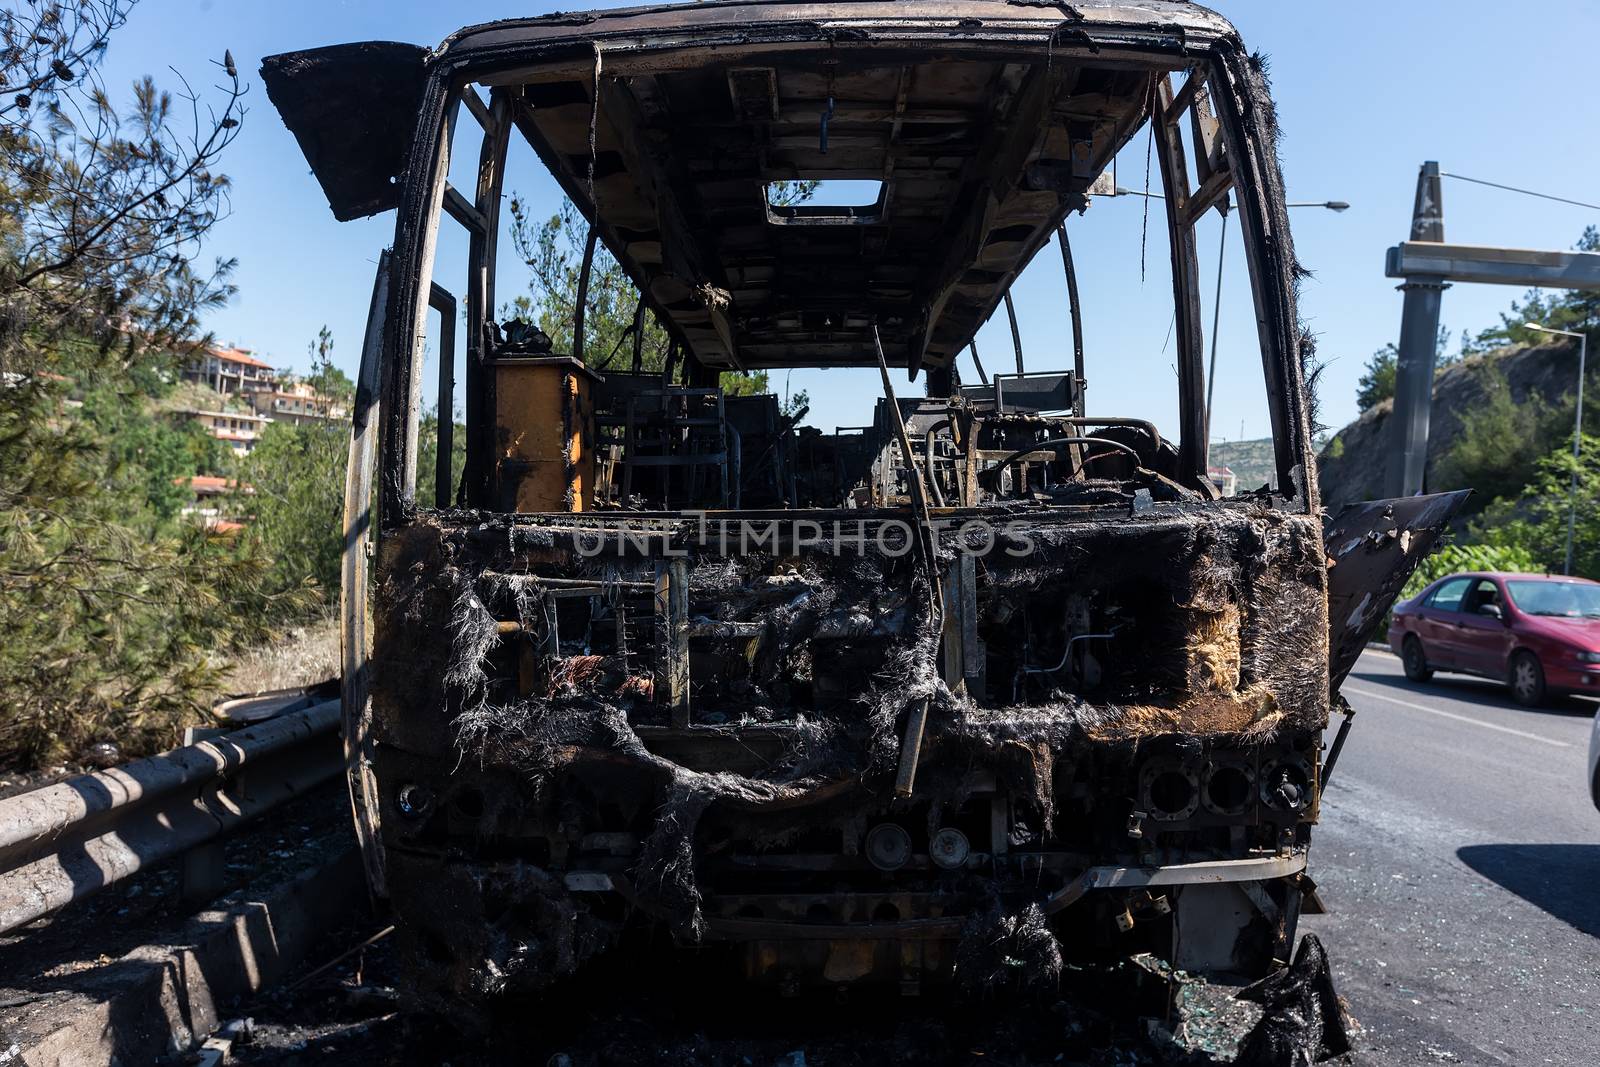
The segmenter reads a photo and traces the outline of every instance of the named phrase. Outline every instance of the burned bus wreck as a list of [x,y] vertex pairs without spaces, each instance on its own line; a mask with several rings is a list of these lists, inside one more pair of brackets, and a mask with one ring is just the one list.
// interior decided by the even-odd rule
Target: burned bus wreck
[[[1338,544],[1325,549],[1272,109],[1262,76],[1224,19],[1187,3],[717,3],[549,16],[465,29],[433,51],[390,44],[340,46],[266,59],[265,84],[341,219],[396,209],[395,245],[379,269],[360,377],[346,512],[345,701],[352,796],[373,889],[391,900],[422,996],[447,1004],[549,986],[646,927],[731,950],[750,977],[790,988],[808,983],[1049,981],[1067,959],[1154,949],[1185,970],[1260,975],[1290,958],[1323,770],[1323,733],[1343,673],[1454,502],[1380,504],[1337,523]],[[1172,440],[1139,412],[1086,410],[1087,345],[1072,293],[1073,344],[1059,371],[961,383],[954,363],[1033,257],[1058,244],[1071,282],[1070,217],[1087,209],[1117,151],[1144,132],[1158,161],[1172,278],[1179,413]],[[509,144],[527,143],[590,225],[581,294],[597,243],[614,255],[673,344],[664,369],[586,348],[581,295],[572,335],[552,338],[512,317],[495,282]],[[1244,233],[1278,486],[1222,500],[1207,476],[1204,345],[1194,226],[1210,209],[1232,204]],[[877,368],[884,392],[869,428],[830,435],[802,426],[770,396],[727,396],[721,372],[828,366]],[[438,353],[438,411],[452,412],[459,323],[465,440],[441,418],[438,467],[418,470],[425,351]],[[871,204],[778,203],[774,183],[838,179],[881,182]],[[466,241],[464,277],[437,270],[442,229]],[[905,369],[921,395],[897,397],[891,370]]]

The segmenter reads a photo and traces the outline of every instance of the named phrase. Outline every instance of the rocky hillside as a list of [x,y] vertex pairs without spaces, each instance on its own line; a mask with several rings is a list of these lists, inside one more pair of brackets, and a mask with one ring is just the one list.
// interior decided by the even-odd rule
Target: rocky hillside
[[[1504,374],[1512,399],[1520,404],[1533,397],[1555,404],[1575,388],[1576,355],[1573,344],[1563,342],[1531,347],[1507,349],[1472,358],[1438,371],[1434,382],[1425,486],[1430,490],[1456,488],[1436,484],[1436,466],[1461,435],[1464,417],[1484,398],[1483,372],[1490,371]],[[1385,400],[1339,431],[1319,454],[1319,478],[1324,506],[1331,511],[1351,502],[1382,498],[1391,444],[1392,401]]]

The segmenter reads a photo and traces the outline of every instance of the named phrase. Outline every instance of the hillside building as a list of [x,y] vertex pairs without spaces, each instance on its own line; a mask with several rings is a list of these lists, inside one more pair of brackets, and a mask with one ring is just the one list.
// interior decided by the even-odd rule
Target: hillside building
[[1234,471],[1229,466],[1208,466],[1207,473],[1209,480],[1216,486],[1222,497],[1230,498],[1236,495],[1238,484],[1238,480]]
[[232,514],[225,506],[231,495],[240,492],[246,495],[253,494],[254,490],[250,485],[241,486],[236,480],[217,476],[196,475],[188,478],[176,479],[178,483],[187,485],[192,495],[191,502],[183,507],[181,514],[219,533],[230,534],[244,528],[244,517]]
[[254,447],[270,418],[248,412],[232,411],[214,411],[189,409],[176,413],[180,416],[198,422],[214,437],[223,442],[239,457],[248,455]]
[[185,379],[203,384],[224,395],[245,395],[261,390],[270,390],[276,387],[277,379],[276,369],[255,356],[250,350],[233,347],[220,347],[207,350],[200,359],[185,366],[181,374]]
[[308,382],[284,378],[270,388],[249,393],[246,398],[255,414],[280,422],[287,422],[297,426],[347,420],[350,416],[344,405],[333,399],[322,395]]

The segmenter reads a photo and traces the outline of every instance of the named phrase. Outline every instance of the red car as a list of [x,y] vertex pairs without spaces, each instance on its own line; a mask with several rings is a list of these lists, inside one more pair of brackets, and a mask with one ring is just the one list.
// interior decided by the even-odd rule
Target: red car
[[1503,680],[1518,703],[1535,707],[1553,693],[1600,693],[1600,583],[1581,578],[1507,573],[1461,573],[1437,579],[1419,595],[1395,606],[1388,642],[1402,660],[1407,678],[1424,682],[1437,670],[1468,673]]

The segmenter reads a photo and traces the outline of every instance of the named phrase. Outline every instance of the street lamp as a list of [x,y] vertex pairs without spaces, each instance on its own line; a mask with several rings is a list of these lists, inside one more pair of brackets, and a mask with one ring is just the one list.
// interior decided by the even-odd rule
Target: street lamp
[[[1349,210],[1351,206],[1348,202],[1331,200],[1319,202],[1293,202],[1284,204],[1286,208],[1305,208],[1309,207],[1322,208],[1339,213]],[[1117,185],[1111,195],[1116,196],[1134,195],[1154,199],[1165,199],[1163,194],[1131,189]]]
[[1556,329],[1532,322],[1525,322],[1524,327],[1542,333],[1576,338],[1579,343],[1579,362],[1574,435],[1573,440],[1573,464],[1569,492],[1569,516],[1566,543],[1564,574],[1571,576],[1573,564],[1575,520],[1577,501],[1582,424],[1583,394],[1586,358],[1586,335],[1578,332]]

